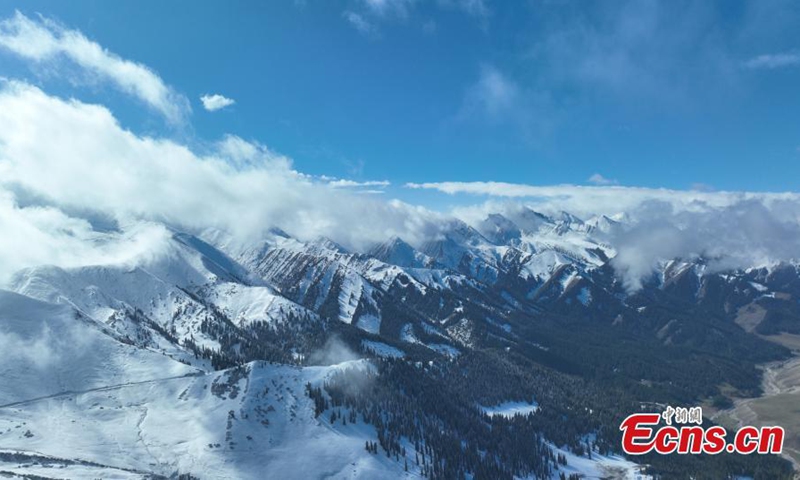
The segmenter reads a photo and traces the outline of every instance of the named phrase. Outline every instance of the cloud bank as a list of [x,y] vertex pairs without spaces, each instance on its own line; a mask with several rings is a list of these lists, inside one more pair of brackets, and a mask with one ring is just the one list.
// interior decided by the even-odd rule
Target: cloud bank
[[[524,206],[550,214],[564,210],[585,218],[600,214],[616,215],[625,222],[605,238],[619,251],[612,264],[629,289],[635,290],[660,262],[671,258],[702,259],[713,269],[746,267],[800,258],[800,193],[719,192],[700,189],[686,191],[621,186],[597,173],[587,180],[596,186],[559,185],[543,186],[498,182],[450,182],[408,183],[405,187],[481,198],[482,203],[442,213],[394,200],[386,201],[364,193],[380,193],[391,184],[385,180],[361,181],[310,176],[294,170],[291,160],[260,143],[230,134],[199,149],[166,137],[140,135],[124,128],[106,107],[53,96],[36,87],[20,81],[0,80],[0,232],[0,284],[17,269],[49,263],[65,267],[110,263],[133,263],[162,252],[172,227],[198,232],[211,228],[221,229],[244,241],[256,240],[275,225],[304,240],[323,235],[356,250],[397,235],[415,245],[439,235],[454,215],[474,225],[490,213],[506,213],[511,217]],[[74,30],[69,30],[46,18],[31,19],[19,13],[0,23],[0,47],[32,62],[57,66],[60,60],[69,60],[87,73],[114,84],[172,122],[182,122],[190,111],[185,97],[174,92],[148,67],[120,58]],[[525,130],[533,121],[519,112],[518,105],[536,105],[526,90],[496,68],[486,66],[465,100],[463,115],[479,113],[495,121],[513,121]],[[763,56],[752,59],[750,68],[776,68],[793,64],[791,56]],[[373,17],[400,15],[397,5],[375,0],[364,5]],[[201,97],[205,107],[213,111],[234,103],[220,94]],[[482,2],[460,2],[461,8],[481,9]]]
[[[637,189],[638,196],[626,200],[624,187],[590,187],[561,186],[536,188],[552,188],[565,196],[559,196],[506,200],[491,199],[482,204],[455,208],[452,214],[475,227],[490,213],[500,213],[513,221],[521,215],[523,209],[531,209],[558,217],[561,211],[573,212],[583,209],[582,219],[591,220],[594,215],[608,215],[618,221],[610,231],[592,233],[597,239],[614,247],[617,254],[611,261],[612,266],[628,291],[635,291],[667,260],[703,261],[708,272],[755,267],[769,267],[783,261],[800,262],[800,200],[793,194],[726,193],[699,200],[692,191],[668,191]],[[593,189],[596,193],[584,194],[586,188]],[[614,208],[614,197],[619,200]]]
[[[396,201],[385,202],[328,185],[291,169],[291,161],[261,145],[230,135],[213,145],[209,152],[200,154],[172,140],[137,135],[123,128],[105,107],[54,97],[33,86],[19,82],[0,83],[0,229],[13,233],[0,239],[0,272],[5,273],[30,265],[49,263],[67,266],[117,260],[123,252],[144,252],[166,234],[146,222],[162,222],[172,226],[192,230],[221,228],[243,239],[254,239],[274,225],[304,239],[324,235],[355,248],[396,235],[416,241],[436,226],[437,214]],[[112,225],[108,232],[96,232],[91,221],[99,218]]]
[[696,211],[711,208],[727,207],[743,201],[754,200],[761,202],[768,206],[778,202],[800,202],[800,194],[792,192],[776,193],[659,189],[610,185],[597,186],[561,185],[542,186],[502,182],[451,182],[406,183],[406,188],[434,190],[451,195],[462,194],[504,199],[517,199],[531,205],[546,213],[552,213],[564,210],[583,217],[588,217],[599,214],[612,214],[630,212],[649,202],[660,201],[669,205],[676,211]]
[[637,209],[631,223],[614,234],[611,240],[619,252],[611,263],[629,291],[639,290],[644,280],[651,274],[660,262],[668,259],[701,260],[705,262],[709,272],[740,268],[768,266],[780,261],[800,260],[800,206],[797,201],[774,200],[769,208],[759,199],[738,200],[728,206],[691,211],[675,211],[669,203],[656,201],[644,204]]
[[616,186],[537,186],[496,182],[448,182],[407,185],[411,188],[430,189],[448,193],[490,196],[490,201],[441,214],[419,206],[357,194],[359,188],[388,186],[388,181],[364,181],[312,177],[293,170],[292,160],[258,143],[228,134],[201,153],[171,139],[139,135],[123,128],[105,107],[52,96],[24,82],[8,81],[0,82],[0,232],[0,282],[20,268],[44,264],[69,266],[140,261],[144,257],[158,255],[170,234],[166,226],[199,232],[209,228],[221,229],[244,241],[258,240],[269,227],[278,226],[303,240],[323,235],[356,250],[396,235],[416,245],[439,235],[453,215],[474,224],[490,213],[508,213],[525,205],[548,214],[566,210],[586,218],[595,214],[619,214],[625,225],[606,239],[620,252],[612,264],[629,289],[636,289],[662,259],[703,257],[711,268],[747,267],[782,260],[800,259],[800,195],[793,193],[768,193],[685,191]]

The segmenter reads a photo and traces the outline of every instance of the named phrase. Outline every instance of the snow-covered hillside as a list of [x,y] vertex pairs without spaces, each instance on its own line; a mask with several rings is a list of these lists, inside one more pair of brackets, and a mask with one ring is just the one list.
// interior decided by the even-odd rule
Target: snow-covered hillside
[[[614,454],[606,440],[596,438],[593,455],[582,454],[584,435],[598,435],[592,408],[569,403],[593,384],[581,377],[582,369],[598,368],[598,376],[625,374],[581,334],[586,325],[603,336],[597,343],[614,341],[619,332],[670,348],[675,345],[715,349],[726,344],[737,358],[754,349],[776,355],[735,325],[751,331],[783,332],[794,311],[779,302],[800,292],[798,269],[791,264],[722,272],[711,271],[702,259],[664,259],[638,295],[627,291],[608,264],[618,252],[607,241],[624,224],[603,215],[585,221],[566,213],[551,217],[527,209],[511,217],[493,214],[474,227],[458,221],[445,224],[435,238],[414,247],[397,237],[355,252],[322,237],[305,242],[275,228],[256,242],[243,242],[217,229],[190,233],[174,230],[153,252],[122,262],[64,268],[44,265],[17,271],[0,297],[0,472],[49,478],[143,478],[189,474],[201,478],[387,478],[475,474],[467,468],[521,478],[558,478],[558,473],[634,478],[640,467]],[[500,439],[478,451],[471,433],[551,427],[564,419],[567,406],[574,431],[557,445],[531,429],[529,444]],[[335,401],[325,382],[349,369],[411,383],[374,389],[368,396],[346,388]],[[449,411],[438,408],[453,397],[427,397],[419,392],[446,387],[471,399]],[[736,317],[728,325],[698,321],[694,308]],[[665,318],[657,313],[677,297],[683,310]],[[321,409],[307,385],[331,402]],[[631,372],[637,385],[649,372]],[[554,461],[555,454],[567,459],[567,465]],[[399,408],[407,417],[392,418]],[[517,443],[530,450],[515,452]],[[781,316],[765,313],[780,308]]]
[[0,390],[0,406],[7,407],[16,403],[72,391],[84,391],[113,385],[134,384],[162,379],[195,375],[198,370],[154,351],[124,343],[114,338],[113,333],[68,306],[47,303],[0,289],[0,378],[3,386]]
[[315,417],[313,402],[305,393],[306,384],[319,385],[333,370],[345,368],[370,368],[358,362],[327,367],[300,368],[257,362],[232,369],[199,375],[112,386],[96,390],[73,391],[0,408],[0,451],[17,451],[39,458],[43,456],[59,459],[52,468],[16,465],[13,461],[0,462],[0,470],[61,477],[60,466],[75,462],[87,462],[103,467],[95,474],[109,479],[120,471],[138,474],[172,475],[176,473],[190,473],[200,478],[219,479],[299,478],[348,478],[405,477],[402,464],[381,455],[369,454],[363,446],[375,436],[374,428],[362,422],[348,425],[332,424],[326,416]]

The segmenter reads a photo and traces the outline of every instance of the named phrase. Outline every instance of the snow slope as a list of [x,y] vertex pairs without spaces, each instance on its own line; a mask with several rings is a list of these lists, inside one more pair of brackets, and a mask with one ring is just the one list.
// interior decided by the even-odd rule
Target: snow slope
[[[591,458],[576,455],[567,449],[561,449],[551,446],[555,454],[562,454],[566,457],[568,464],[560,469],[565,475],[576,474],[585,479],[610,480],[653,480],[652,476],[643,473],[643,467],[617,455],[602,456],[595,452]],[[558,471],[552,477],[558,479]]]
[[[592,286],[585,273],[602,265],[615,252],[592,237],[616,227],[602,218],[585,222],[566,213],[555,219],[534,212],[521,220],[492,215],[479,231],[459,221],[448,226],[438,238],[417,249],[396,238],[374,251],[378,258],[351,252],[325,238],[304,243],[277,230],[257,245],[235,245],[220,232],[208,232],[204,238],[177,232],[158,251],[131,264],[101,265],[64,269],[44,265],[17,273],[9,287],[15,292],[0,292],[0,472],[67,478],[133,478],[189,472],[202,478],[393,478],[406,476],[402,462],[366,452],[364,443],[376,440],[376,429],[362,422],[331,424],[329,412],[315,418],[313,401],[305,394],[306,383],[317,385],[340,368],[369,368],[365,361],[336,366],[303,368],[259,362],[212,373],[209,360],[197,360],[186,349],[187,341],[215,350],[221,348],[221,335],[259,323],[273,325],[287,321],[331,319],[350,324],[371,335],[359,345],[370,354],[400,359],[424,346],[444,357],[454,358],[473,347],[482,322],[491,323],[490,315],[569,294],[586,307],[593,302]],[[570,470],[601,475],[607,465],[630,473],[634,467],[620,459],[570,457]],[[535,404],[504,404],[483,409],[492,416],[535,412]],[[377,337],[404,341],[403,350],[371,338]],[[242,346],[235,336],[232,349]]]
[[283,322],[288,317],[316,319],[316,315],[279,294],[276,290],[248,272],[233,260],[203,241],[185,234],[175,234],[162,251],[133,265],[121,264],[90,266],[67,269],[45,266],[24,270],[14,276],[10,288],[19,293],[48,302],[68,304],[99,323],[115,331],[118,336],[140,345],[156,348],[176,356],[182,355],[172,342],[165,341],[152,331],[142,332],[143,327],[131,320],[134,312],[139,312],[182,341],[189,339],[200,345],[217,350],[219,346],[218,340],[202,329],[203,321],[225,322],[216,314],[221,313],[239,326],[244,326],[257,322]]
[[105,333],[93,322],[68,306],[50,304],[0,289],[0,386],[0,406],[34,398],[39,398],[67,391],[81,391],[112,385],[137,383],[172,377],[178,377],[195,374],[198,370],[156,352],[121,343]]
[[343,368],[370,368],[362,360],[328,367],[296,367],[256,362],[241,367],[200,376],[168,379],[145,385],[126,385],[83,393],[62,395],[0,409],[0,449],[11,449],[65,459],[94,462],[116,469],[165,475],[190,473],[204,479],[321,478],[400,478],[412,475],[404,473],[402,463],[365,451],[365,441],[375,439],[374,428],[360,421],[355,424],[331,424],[325,414],[315,419],[313,402],[305,393],[306,384],[318,385],[331,373]]

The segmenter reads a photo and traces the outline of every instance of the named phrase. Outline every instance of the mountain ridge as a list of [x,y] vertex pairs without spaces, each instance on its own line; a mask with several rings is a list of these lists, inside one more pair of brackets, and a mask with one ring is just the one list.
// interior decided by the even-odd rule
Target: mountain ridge
[[[664,259],[638,291],[629,292],[614,270],[615,248],[608,243],[610,232],[624,224],[605,216],[584,221],[565,212],[556,219],[529,210],[520,214],[527,228],[500,214],[487,217],[480,230],[458,221],[444,226],[439,237],[416,248],[396,236],[362,251],[347,249],[326,237],[303,241],[275,228],[257,242],[243,243],[221,231],[207,230],[196,235],[174,229],[161,248],[138,262],[70,268],[36,267],[17,272],[8,286],[14,293],[0,293],[0,316],[7,339],[17,303],[30,302],[24,317],[76,321],[102,345],[95,360],[68,360],[101,369],[120,360],[118,350],[137,360],[110,378],[59,389],[52,386],[0,402],[0,421],[15,427],[30,424],[33,437],[0,435],[0,448],[40,451],[51,457],[101,463],[88,444],[72,452],[47,437],[35,416],[47,417],[47,410],[28,410],[34,404],[56,408],[49,396],[60,391],[74,421],[97,421],[98,410],[80,411],[68,398],[94,398],[106,388],[144,383],[150,391],[136,393],[141,402],[161,403],[180,382],[191,394],[198,419],[221,407],[188,383],[213,387],[218,378],[240,375],[236,371],[332,368],[329,380],[296,386],[269,406],[286,409],[288,398],[304,398],[302,409],[287,413],[284,422],[303,414],[310,432],[325,432],[323,417],[351,419],[334,430],[349,438],[347,457],[358,465],[348,474],[344,462],[335,475],[365,477],[380,471],[412,475],[432,477],[491,471],[492,475],[545,478],[579,471],[552,460],[565,454],[588,471],[602,471],[615,449],[614,418],[643,400],[701,401],[723,394],[722,382],[743,396],[759,393],[758,363],[787,357],[789,351],[765,341],[759,334],[800,333],[800,309],[789,300],[800,297],[800,268],[791,262],[762,268],[711,271],[703,260]],[[419,427],[433,421],[447,424],[451,436],[476,447],[481,443],[448,414],[433,408],[437,393],[412,393],[427,383],[464,396],[452,411],[471,412],[463,418],[477,432],[486,421],[477,406],[535,399],[540,408],[529,417],[490,419],[500,436],[506,422],[535,433],[528,454],[512,449],[494,451],[499,463],[488,464],[485,455],[454,457],[442,435]],[[222,464],[252,465],[235,474],[252,479],[260,467],[235,455],[218,456],[215,446],[238,421],[253,440],[225,440],[232,451],[243,442],[270,443],[248,418],[269,407],[249,388],[231,386],[227,393],[240,389],[251,406],[237,405],[232,418],[215,418],[209,447],[185,453],[194,462],[218,462],[218,475],[234,475]],[[169,462],[160,456],[154,466],[141,459],[105,467],[170,476],[174,472],[202,473],[188,461]],[[342,391],[339,377],[359,379],[335,366],[360,357],[372,358],[365,392]],[[23,356],[2,377],[19,385],[27,382],[25,362],[36,362]],[[131,418],[134,411],[113,393],[101,404]],[[556,421],[575,408],[578,397],[593,407],[570,420],[568,428]],[[685,468],[682,464],[648,459],[659,474]],[[385,450],[377,464],[363,445],[375,440]],[[743,326],[740,312],[758,308],[767,313]],[[397,404],[395,421],[386,424],[375,414]],[[440,462],[417,464],[421,451]],[[720,459],[712,468],[723,468],[741,461]],[[288,437],[274,438],[272,443],[288,449]],[[126,368],[142,375],[122,382]],[[640,467],[623,461],[624,471],[634,474]],[[401,426],[414,417],[417,427]],[[593,451],[597,461],[581,460]],[[139,439],[147,452],[154,445]],[[586,434],[595,438],[587,448]]]

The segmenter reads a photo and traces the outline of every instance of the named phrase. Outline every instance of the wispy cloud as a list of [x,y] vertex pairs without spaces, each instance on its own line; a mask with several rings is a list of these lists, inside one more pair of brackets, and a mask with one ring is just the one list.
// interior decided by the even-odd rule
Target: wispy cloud
[[490,10],[485,0],[438,0],[437,3],[446,8],[455,8],[461,10],[471,16],[484,18],[490,15]]
[[743,67],[750,69],[774,69],[786,67],[800,66],[800,54],[796,53],[779,53],[777,54],[765,54],[754,57],[744,62]]
[[339,189],[358,194],[381,194],[386,193],[384,189],[390,186],[391,182],[387,180],[373,180],[361,181],[331,177],[324,175],[317,177],[322,184],[334,189]]
[[462,112],[468,114],[476,113],[494,118],[512,114],[518,105],[520,90],[517,84],[492,65],[483,65],[477,82],[470,87],[466,95]]
[[[575,111],[575,105],[590,105],[595,101],[606,101],[613,97],[617,104],[630,104],[636,112],[649,110],[686,111],[714,98],[736,95],[741,85],[741,70],[735,42],[730,40],[731,32],[743,43],[747,37],[749,17],[734,26],[726,27],[720,21],[720,10],[708,3],[651,0],[645,1],[626,0],[615,2],[543,2],[536,10],[542,20],[527,53],[539,89],[570,93],[570,110]],[[770,20],[775,13],[770,11]]]
[[[351,8],[344,12],[343,16],[348,23],[361,33],[367,36],[377,36],[380,32],[379,24],[386,22],[395,21],[406,22],[411,20],[420,25],[424,34],[433,34],[436,30],[436,23],[430,19],[426,20],[415,19],[415,9],[420,2],[416,0],[361,0],[354,3]],[[483,22],[489,17],[490,11],[485,0],[438,0],[432,5],[445,9],[458,10]]]
[[377,27],[372,23],[366,19],[361,14],[351,11],[344,11],[343,16],[359,33],[366,35],[375,35],[377,32]]
[[124,92],[137,98],[162,115],[171,123],[182,123],[191,110],[188,100],[183,96],[174,92],[158,75],[146,66],[123,58],[84,36],[80,31],[67,29],[54,20],[43,17],[32,19],[17,11],[13,16],[0,22],[0,48],[37,63],[46,63],[56,65],[59,60],[66,59],[81,67],[84,71],[100,79],[108,81]]
[[235,100],[231,99],[219,94],[215,94],[211,95],[206,94],[201,96],[200,99],[202,103],[204,108],[209,111],[216,111],[231,105],[235,104]]
[[490,11],[486,4],[485,0],[463,0],[458,3],[462,8],[468,13],[475,16],[484,17],[488,15]]
[[362,2],[369,11],[374,14],[380,16],[396,15],[402,17],[406,17],[413,6],[415,0],[362,0]]
[[327,185],[336,188],[347,188],[370,187],[387,187],[392,184],[388,181],[384,180],[378,181],[362,181],[362,182],[346,179],[331,179],[327,181]]
[[508,74],[493,65],[485,64],[480,67],[478,79],[466,89],[460,108],[454,116],[455,122],[463,124],[485,124],[507,128],[527,142],[539,143],[549,135],[558,120],[558,115],[552,110],[548,93],[529,88],[524,88]]
[[[692,114],[741,98],[743,90],[749,87],[746,68],[776,68],[797,65],[798,51],[758,57],[743,62],[741,51],[767,39],[791,39],[800,10],[791,2],[751,2],[745,5],[741,22],[720,22],[723,10],[711,3],[655,0],[624,0],[614,2],[537,2],[526,17],[530,33],[517,37],[519,47],[489,60],[506,85],[514,85],[516,93],[514,108],[503,110],[510,125],[516,126],[534,147],[560,137],[559,133],[580,124],[600,130],[608,128],[609,122],[628,121],[655,114]],[[475,98],[489,98],[486,81],[491,78],[485,66],[479,81],[467,83],[468,94],[463,105],[476,105]],[[475,94],[483,87],[484,97]],[[441,4],[456,4],[442,0]]]
[[364,195],[381,195],[385,193],[385,191],[384,190],[376,189],[368,189],[364,190],[358,190],[353,193]]
[[578,215],[587,216],[598,214],[610,214],[631,211],[649,202],[656,201],[663,202],[670,205],[677,211],[691,210],[700,208],[729,206],[744,200],[755,200],[768,204],[785,201],[800,202],[800,194],[791,192],[779,193],[742,192],[679,190],[609,185],[605,186],[557,185],[542,186],[500,182],[432,182],[428,183],[406,183],[406,188],[435,190],[451,195],[461,194],[503,199],[518,199],[537,206],[542,210],[550,212],[565,210]]

